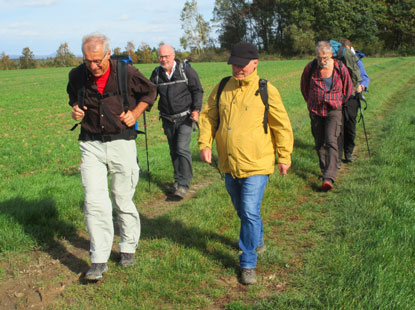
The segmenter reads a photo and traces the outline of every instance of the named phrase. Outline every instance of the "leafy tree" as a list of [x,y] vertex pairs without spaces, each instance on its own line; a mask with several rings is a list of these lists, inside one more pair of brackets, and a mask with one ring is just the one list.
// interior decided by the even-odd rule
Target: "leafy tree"
[[136,53],[137,54],[138,60],[141,63],[152,63],[152,51],[150,47],[147,43],[142,42]]
[[302,54],[300,55],[309,54],[313,54],[315,46],[315,39],[314,41],[315,34],[312,30],[308,30],[304,31],[297,27],[297,26],[293,24],[285,28],[285,32],[284,32],[286,40],[289,45],[289,50],[290,54]]
[[213,27],[217,28],[218,38],[221,47],[230,50],[233,45],[241,41],[247,41],[247,27],[248,29],[247,20],[248,7],[244,0],[216,0],[213,12],[213,17],[212,22],[216,23]]
[[20,58],[20,68],[22,69],[26,69],[35,68],[36,64],[35,65],[34,54],[29,47],[25,47],[22,51],[22,55]]
[[4,53],[6,52],[3,51],[0,58],[0,69],[3,70],[10,70],[12,68],[12,64],[9,56]]
[[190,1],[192,2],[186,1],[183,9],[181,13],[182,30],[184,31],[184,36],[180,38],[180,42],[183,48],[185,49],[189,48],[196,51],[196,53],[200,55],[202,49],[208,46],[210,42],[210,27],[209,23],[204,20],[202,15],[198,13],[196,0]]
[[70,52],[68,45],[69,44],[65,42],[59,46],[54,62],[57,67],[69,67],[73,65],[75,57],[74,54]]
[[115,49],[114,47],[112,54],[117,55],[122,55],[122,52],[120,47],[116,47]]
[[259,44],[264,51],[270,52],[272,46],[276,39],[277,28],[279,24],[277,19],[279,15],[277,8],[277,1],[273,0],[254,0],[250,6],[250,12],[252,32],[254,38],[257,38]]
[[128,43],[127,41],[127,46],[125,48],[125,54],[131,57],[133,63],[137,63],[137,56],[135,52],[135,48],[134,44],[130,41]]
[[376,1],[379,7],[383,8],[384,10],[378,10],[377,15],[379,25],[380,37],[385,43],[386,48],[394,50],[398,49],[404,51],[410,48],[415,49],[415,5],[414,0],[385,0],[381,1]]

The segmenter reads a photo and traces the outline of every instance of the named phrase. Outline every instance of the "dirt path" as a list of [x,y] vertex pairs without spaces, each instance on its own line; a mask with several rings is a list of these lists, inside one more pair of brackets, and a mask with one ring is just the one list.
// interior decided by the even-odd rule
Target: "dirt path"
[[[67,240],[55,240],[50,249],[46,251],[36,250],[26,253],[10,256],[0,262],[0,283],[0,310],[17,309],[45,309],[54,302],[62,298],[66,288],[76,283],[84,284],[83,275],[88,268],[89,250],[89,236],[85,233],[80,233]],[[197,191],[211,184],[211,181],[204,180],[198,184],[193,185],[184,200],[176,200],[172,196],[160,195],[143,207],[138,206],[140,213],[148,218],[156,218],[183,203],[195,197]],[[116,243],[112,251],[118,252]]]
[[[0,310],[7,309],[45,309],[54,302],[62,298],[66,288],[76,283],[84,284],[83,275],[88,268],[89,252],[89,238],[87,234],[82,232],[67,240],[56,240],[48,251],[35,250],[15,256],[10,256],[0,262]],[[156,218],[196,196],[197,191],[210,185],[213,181],[203,180],[198,184],[193,185],[185,199],[178,201],[171,197],[164,195],[160,195],[144,206],[138,206],[140,214],[148,218]],[[218,279],[216,285],[228,287],[228,293],[219,300],[215,301],[210,310],[223,309],[223,305],[232,300],[234,296],[239,296],[245,293],[247,289],[238,283],[234,276],[223,276]],[[265,291],[273,292],[285,290],[287,284],[284,280],[288,278],[288,274],[274,273],[263,275],[264,281],[270,284],[262,283],[269,288]],[[348,171],[348,166],[343,164],[339,172],[340,176]],[[297,251],[298,257],[294,258],[301,265],[301,249]],[[116,244],[114,244],[113,252],[118,252]],[[283,280],[279,282],[272,281],[276,278]],[[280,214],[281,218],[285,216]]]

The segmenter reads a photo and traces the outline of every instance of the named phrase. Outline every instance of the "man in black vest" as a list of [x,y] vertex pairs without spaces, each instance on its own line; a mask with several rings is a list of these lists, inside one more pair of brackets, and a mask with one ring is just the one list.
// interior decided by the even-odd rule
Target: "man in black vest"
[[[156,94],[156,87],[134,67],[129,65],[127,69],[127,92],[129,105],[125,106],[119,91],[117,73],[117,60],[110,60],[110,50],[108,38],[101,34],[95,33],[82,38],[82,48],[84,63],[70,72],[67,90],[74,120],[81,120],[81,131],[79,137],[82,156],[81,170],[82,182],[85,191],[84,210],[85,218],[90,238],[91,267],[86,274],[86,280],[100,280],[103,273],[108,270],[107,263],[111,252],[114,233],[112,214],[113,205],[117,213],[121,239],[119,246],[121,256],[121,265],[126,267],[135,263],[135,252],[140,236],[140,218],[132,198],[139,178],[135,140],[136,136],[134,125],[136,121],[145,110],[153,105]],[[109,173],[112,202],[109,196],[107,178]]]
[[174,170],[174,183],[169,192],[180,199],[184,198],[189,188],[193,176],[192,169],[192,155],[190,151],[190,146],[191,134],[194,123],[198,121],[200,111],[202,106],[203,94],[203,90],[198,75],[194,69],[187,64],[176,59],[174,49],[168,45],[162,45],[159,49],[159,58],[160,66],[153,71],[150,80],[157,85],[157,94],[160,96],[158,106],[164,132],[167,137],[169,145],[171,158]]

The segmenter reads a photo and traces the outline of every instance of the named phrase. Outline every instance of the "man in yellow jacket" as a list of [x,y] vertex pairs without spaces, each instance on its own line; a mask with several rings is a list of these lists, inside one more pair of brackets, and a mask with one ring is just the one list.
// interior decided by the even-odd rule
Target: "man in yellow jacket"
[[239,244],[242,253],[239,258],[241,270],[240,282],[246,285],[256,283],[256,273],[257,253],[262,252],[266,249],[263,239],[263,225],[260,213],[261,203],[265,188],[270,174],[274,172],[276,153],[278,161],[278,169],[281,175],[285,175],[291,164],[291,155],[293,148],[293,134],[289,118],[287,114],[278,91],[273,85],[267,82],[269,109],[268,113],[267,130],[264,129],[264,118],[265,106],[259,94],[259,77],[256,70],[258,63],[258,52],[256,47],[250,43],[240,42],[233,47],[227,64],[232,64],[232,76],[226,84],[217,103],[217,95],[219,84],[215,87],[202,111],[199,122],[200,129],[198,141],[201,159],[208,164],[212,162],[212,143],[215,138],[219,157],[219,168],[225,175],[225,185],[234,206],[241,221]]

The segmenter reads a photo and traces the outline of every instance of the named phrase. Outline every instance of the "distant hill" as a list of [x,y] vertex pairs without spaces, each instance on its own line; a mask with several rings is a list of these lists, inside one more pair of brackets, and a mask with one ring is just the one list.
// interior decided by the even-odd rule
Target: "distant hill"
[[[56,52],[55,52],[53,53],[52,53],[48,55],[34,55],[34,59],[42,59],[55,58],[56,56]],[[21,59],[19,58],[23,55],[9,55],[10,59],[12,60],[16,60]]]

